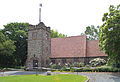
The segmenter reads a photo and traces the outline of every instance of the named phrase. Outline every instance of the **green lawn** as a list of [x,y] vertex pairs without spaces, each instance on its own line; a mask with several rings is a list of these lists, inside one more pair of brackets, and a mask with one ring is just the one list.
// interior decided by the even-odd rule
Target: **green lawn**
[[78,75],[66,74],[60,74],[58,75],[47,76],[41,75],[37,75],[39,76],[33,75],[22,75],[10,76],[0,77],[0,82],[85,82],[87,79],[87,77]]

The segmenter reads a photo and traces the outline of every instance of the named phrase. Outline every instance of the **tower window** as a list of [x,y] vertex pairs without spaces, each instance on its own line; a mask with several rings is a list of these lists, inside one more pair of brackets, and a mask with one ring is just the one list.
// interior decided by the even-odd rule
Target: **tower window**
[[37,32],[33,32],[32,35],[32,39],[36,39],[37,37]]
[[35,58],[35,53],[34,56]]
[[49,36],[46,32],[46,40],[48,40]]

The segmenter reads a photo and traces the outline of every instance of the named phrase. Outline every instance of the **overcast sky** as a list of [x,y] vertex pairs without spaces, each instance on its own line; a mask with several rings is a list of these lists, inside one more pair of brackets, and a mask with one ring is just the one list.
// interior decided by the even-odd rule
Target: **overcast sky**
[[72,36],[79,35],[83,32],[85,31],[85,27],[91,25],[96,25],[94,26],[101,25],[102,23],[101,18],[102,20],[103,13],[108,12],[108,9],[110,5],[116,5],[120,4],[120,0],[0,0],[0,28],[3,28],[3,25],[5,25],[11,22],[27,22],[34,25],[39,23],[39,4],[41,3],[43,4],[42,11],[42,22],[44,22],[46,26],[50,26],[52,28],[50,29],[55,29],[59,31],[57,32],[63,33],[69,36]]

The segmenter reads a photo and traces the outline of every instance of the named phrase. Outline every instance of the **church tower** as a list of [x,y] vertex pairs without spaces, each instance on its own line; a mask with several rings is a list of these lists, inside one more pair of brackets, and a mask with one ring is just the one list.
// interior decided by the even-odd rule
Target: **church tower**
[[[28,54],[27,56],[26,67],[30,68],[39,67],[46,67],[49,63],[50,62],[49,57],[51,53],[51,44],[50,31],[50,27],[44,26],[46,25],[42,22],[41,21],[41,8],[39,8],[40,15],[39,16],[39,24],[37,25],[29,25],[28,38]],[[39,5],[42,6],[42,4]]]
[[51,53],[51,44],[50,31],[50,27],[46,27],[43,22],[41,22],[37,25],[31,25],[29,26],[28,37],[28,51],[27,60],[26,64],[27,62],[27,67],[31,67],[29,68],[36,67],[42,67],[40,66],[45,67],[49,64],[49,57]]

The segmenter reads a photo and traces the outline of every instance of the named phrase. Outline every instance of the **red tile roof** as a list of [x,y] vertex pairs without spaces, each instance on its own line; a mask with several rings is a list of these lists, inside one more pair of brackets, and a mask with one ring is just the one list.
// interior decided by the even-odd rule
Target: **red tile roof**
[[54,58],[59,58],[70,57],[68,58],[73,57],[86,57],[101,56],[106,56],[104,53],[99,50],[98,42],[97,40],[89,41],[86,40],[86,36],[84,35],[80,36],[75,36],[63,38],[52,38],[51,41],[51,56],[49,57]]
[[86,51],[87,53],[87,57],[100,56],[107,56],[105,53],[100,50],[99,45],[99,40],[88,40],[87,43],[87,51]]
[[84,36],[75,36],[63,38],[52,38],[51,41],[51,55],[52,53],[51,57],[53,58],[57,58],[60,57],[58,58],[67,57],[85,57],[86,55],[86,50],[85,52],[86,48],[86,36],[82,35]]

